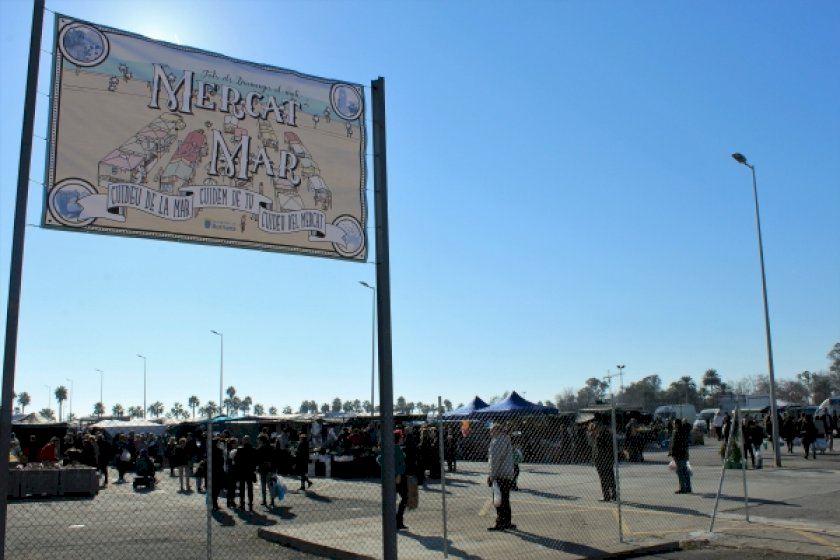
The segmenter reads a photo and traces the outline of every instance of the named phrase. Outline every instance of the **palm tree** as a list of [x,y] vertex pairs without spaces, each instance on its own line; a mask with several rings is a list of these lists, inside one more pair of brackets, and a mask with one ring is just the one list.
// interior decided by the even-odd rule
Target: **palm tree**
[[30,404],[31,400],[30,396],[27,392],[23,392],[18,395],[17,399],[19,404],[21,408],[21,413],[25,413],[25,408]]
[[48,420],[54,421],[55,417],[53,412],[50,408],[45,408],[40,411],[39,414]]
[[247,415],[250,411],[253,401],[250,396],[246,396],[245,398],[241,400],[240,409],[243,413],[243,414]]
[[233,402],[231,398],[225,398],[223,402],[223,407],[227,416],[231,416],[233,407]]
[[141,418],[143,415],[143,410],[142,406],[129,406],[128,411],[127,411],[130,418]]
[[188,401],[188,405],[192,410],[192,414],[193,418],[195,417],[196,407],[200,406],[200,401],[198,397],[194,395],[189,397]]
[[185,412],[185,410],[182,404],[178,402],[175,402],[170,410],[170,414],[171,414],[173,418],[177,419],[181,417]]
[[226,393],[231,400],[233,399],[236,394],[236,390],[234,386],[230,386],[226,389]]
[[152,417],[158,418],[162,414],[164,410],[164,406],[162,402],[157,401],[148,406],[147,410]]
[[125,413],[123,406],[120,404],[115,404],[112,408],[112,414],[117,417],[121,417],[124,416],[124,411]]
[[214,401],[210,400],[205,404],[205,410],[207,415],[215,415],[219,413],[220,409],[218,405]]
[[447,412],[452,410],[453,408],[453,406],[451,400],[447,399],[443,399],[443,404]]
[[[278,411],[277,407],[273,406],[270,406],[268,410],[269,415],[274,416],[276,416],[278,412]],[[285,408],[289,408],[290,410],[290,406]]]
[[105,405],[101,402],[97,402],[94,406],[93,413],[99,417],[100,417],[104,414],[105,410]]
[[58,403],[59,415],[59,422],[62,418],[63,402],[68,399],[68,391],[66,387],[62,386],[58,386],[54,391],[55,397]]
[[254,414],[257,416],[262,416],[265,412],[265,410],[262,404],[258,403],[254,405]]

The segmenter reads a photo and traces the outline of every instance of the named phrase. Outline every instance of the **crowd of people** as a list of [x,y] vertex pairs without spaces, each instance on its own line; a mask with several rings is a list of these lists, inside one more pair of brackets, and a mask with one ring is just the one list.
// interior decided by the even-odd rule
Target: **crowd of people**
[[[178,477],[180,493],[191,494],[193,479],[198,492],[211,492],[213,510],[220,510],[219,499],[224,494],[227,508],[254,511],[254,485],[259,483],[258,497],[264,507],[273,508],[275,504],[274,486],[279,475],[299,477],[301,491],[306,492],[314,483],[309,477],[312,453],[357,455],[378,449],[378,430],[371,424],[366,427],[341,427],[307,426],[299,432],[292,426],[284,426],[274,433],[265,428],[253,439],[248,435],[236,436],[225,430],[213,437],[207,454],[207,433],[199,426],[178,436],[120,432],[110,439],[104,432],[81,431],[68,433],[62,440],[54,436],[43,446],[37,445],[33,436],[24,446],[13,434],[11,456],[21,463],[33,462],[89,465],[99,471],[103,486],[108,486],[109,466],[117,470],[117,483],[125,483],[127,473],[133,473],[134,488],[154,486],[160,471],[168,468],[170,477]],[[441,432],[433,425],[400,425],[394,432],[396,458],[397,528],[407,529],[404,518],[411,491],[426,485],[427,478],[439,479],[444,466],[449,472],[457,472],[463,434],[456,426],[450,425]],[[514,431],[509,424],[497,422],[490,425],[487,451],[488,471],[487,484],[493,488],[496,521],[489,531],[513,530],[510,493],[518,489],[519,465],[524,459],[520,431]],[[617,500],[615,460],[644,461],[642,453],[647,436],[634,418],[623,427],[624,440],[621,446],[614,440],[608,417],[598,416],[587,423],[585,430],[604,503]],[[773,429],[768,415],[762,420],[750,417],[742,418],[736,431],[731,415],[718,413],[710,422],[728,457],[732,445],[741,446],[743,461],[748,457],[753,468],[761,468],[761,451]],[[812,415],[780,415],[780,433],[789,453],[793,453],[794,439],[800,438],[806,458],[816,458],[816,441],[826,437],[828,449],[833,449],[833,440],[838,428],[837,412],[819,416],[816,424]],[[668,453],[679,484],[675,494],[692,494],[689,457],[693,426],[689,420],[673,419],[665,428],[669,437]],[[441,436],[443,440],[443,461],[441,457]]]

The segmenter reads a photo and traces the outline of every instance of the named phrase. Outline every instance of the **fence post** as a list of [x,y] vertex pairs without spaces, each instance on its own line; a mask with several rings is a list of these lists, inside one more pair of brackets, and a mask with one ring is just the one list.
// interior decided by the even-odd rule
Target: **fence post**
[[740,417],[740,411],[739,404],[736,402],[736,414],[739,418],[739,425],[740,435],[739,440],[741,448],[742,462],[742,472],[745,508],[745,517],[747,522],[749,522],[749,507],[746,472],[746,445],[744,419]]
[[446,497],[446,480],[445,457],[444,448],[445,444],[444,439],[442,416],[443,409],[442,404],[442,397],[438,395],[438,432],[441,481],[442,511],[442,518],[443,538],[442,549],[444,558],[448,558],[447,510]]
[[[713,510],[710,523],[709,532],[713,532],[714,525],[724,482],[727,462],[730,456],[730,451],[729,438],[724,438],[724,457],[723,457],[721,473],[719,481],[719,487],[717,492]],[[729,437],[732,437],[732,433],[731,423]],[[736,408],[736,417],[739,410],[739,408]]]
[[619,542],[624,543],[622,517],[620,483],[620,475],[619,460],[617,440],[616,415],[615,404],[615,397],[611,392],[611,419],[613,443],[614,469],[616,500],[618,519]]

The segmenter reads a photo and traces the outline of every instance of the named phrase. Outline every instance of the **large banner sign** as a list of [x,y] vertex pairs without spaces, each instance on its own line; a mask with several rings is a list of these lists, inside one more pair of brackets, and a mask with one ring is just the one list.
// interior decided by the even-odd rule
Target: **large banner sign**
[[216,54],[156,41],[130,33],[57,15],[45,202],[42,221],[44,226],[80,231],[195,242],[308,254],[364,261],[367,255],[365,192],[365,131],[364,90],[360,85],[310,76],[279,68],[235,60]]

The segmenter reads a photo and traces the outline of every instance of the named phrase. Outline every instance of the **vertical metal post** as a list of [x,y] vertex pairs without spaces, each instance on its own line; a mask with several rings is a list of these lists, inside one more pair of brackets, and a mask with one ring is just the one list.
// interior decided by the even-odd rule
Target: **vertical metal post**
[[745,508],[745,517],[747,522],[749,522],[749,507],[747,483],[746,470],[746,444],[744,418],[740,418],[740,408],[738,404],[736,404],[736,414],[739,418],[739,430],[740,434],[739,441],[741,447],[742,463],[742,472]]
[[212,560],[212,524],[213,488],[213,468],[212,459],[213,453],[212,430],[212,411],[208,411],[206,446],[206,453],[207,457],[206,462],[206,556],[207,560]]
[[442,548],[444,558],[448,558],[448,537],[447,514],[446,491],[446,479],[445,458],[444,445],[445,447],[442,417],[443,408],[442,405],[442,397],[438,395],[438,406],[437,411],[439,448],[439,452],[441,468],[441,485],[442,507],[442,517],[443,539]]
[[620,485],[620,473],[618,452],[615,401],[614,395],[611,389],[611,419],[613,442],[614,468],[614,474],[616,490],[616,500],[618,520],[619,541],[623,543],[624,541],[622,515]]
[[781,452],[778,443],[779,439],[778,412],[777,414],[774,368],[769,315],[762,237],[760,221],[755,165],[747,164],[752,172],[756,222],[758,238],[764,312],[770,391],[770,410],[772,422],[772,434],[774,445],[775,463],[777,467],[781,467]]
[[376,257],[378,341],[381,421],[382,478],[382,498],[383,560],[397,560],[396,515],[396,503],[393,401],[389,256],[386,139],[385,112],[385,92],[384,79],[380,77],[371,82],[374,160],[374,200],[376,227]]
[[34,0],[26,88],[25,94],[21,140],[10,265],[6,321],[1,405],[0,410],[0,552],[0,560],[4,558],[5,552],[7,513],[7,492],[9,477],[9,454],[14,385],[24,247],[25,230],[32,145],[34,126],[44,7],[44,0]]

